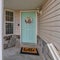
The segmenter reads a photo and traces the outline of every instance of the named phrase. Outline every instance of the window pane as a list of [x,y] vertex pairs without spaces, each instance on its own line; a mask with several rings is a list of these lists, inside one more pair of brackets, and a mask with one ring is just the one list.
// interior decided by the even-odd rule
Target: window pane
[[13,21],[13,12],[7,11],[6,12],[6,21]]
[[6,34],[13,34],[13,23],[6,23]]

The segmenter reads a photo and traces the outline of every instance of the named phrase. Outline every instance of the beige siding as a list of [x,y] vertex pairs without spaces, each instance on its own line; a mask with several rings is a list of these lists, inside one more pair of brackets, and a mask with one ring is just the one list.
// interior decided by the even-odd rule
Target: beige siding
[[39,16],[38,23],[38,35],[44,40],[48,43],[53,43],[56,47],[59,52],[60,50],[60,0],[50,0],[43,6],[42,11],[42,15]]
[[[14,34],[19,35],[20,35],[20,10],[16,10],[15,13],[15,15],[14,20],[15,18],[14,23]],[[19,23],[19,27],[18,25]]]
[[[14,25],[14,29],[13,27],[14,33],[14,34],[19,35],[20,35],[20,10],[14,10],[8,9],[4,9],[4,19],[3,24],[4,22],[3,28],[4,26],[3,31],[3,35],[6,36],[5,31],[5,10],[12,11],[14,12],[14,23],[13,21]],[[19,23],[19,27],[18,25]],[[10,35],[9,33],[8,35]]]

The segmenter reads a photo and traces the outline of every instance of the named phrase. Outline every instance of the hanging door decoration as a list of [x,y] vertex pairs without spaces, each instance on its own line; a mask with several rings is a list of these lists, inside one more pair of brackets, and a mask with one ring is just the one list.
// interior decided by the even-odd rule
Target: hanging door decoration
[[26,17],[25,22],[29,24],[32,23],[32,18],[30,17]]

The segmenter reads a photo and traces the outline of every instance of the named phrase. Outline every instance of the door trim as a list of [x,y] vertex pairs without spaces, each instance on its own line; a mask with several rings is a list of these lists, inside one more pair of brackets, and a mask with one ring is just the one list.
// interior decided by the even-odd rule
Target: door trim
[[[35,12],[36,16],[36,41],[37,39],[37,10],[28,10],[24,11],[20,11],[20,43],[22,46],[21,37],[21,18],[22,20],[21,16],[22,12]],[[36,43],[37,45],[37,40]]]

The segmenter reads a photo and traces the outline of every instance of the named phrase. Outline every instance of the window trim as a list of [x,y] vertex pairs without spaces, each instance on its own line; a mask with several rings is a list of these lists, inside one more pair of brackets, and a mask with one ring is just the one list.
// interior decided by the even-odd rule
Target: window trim
[[[14,34],[14,10],[6,9],[4,9],[4,35],[13,35]],[[6,27],[5,23],[13,23],[13,33],[11,34],[6,34]],[[6,11],[8,11],[13,12],[13,21],[6,21]]]

